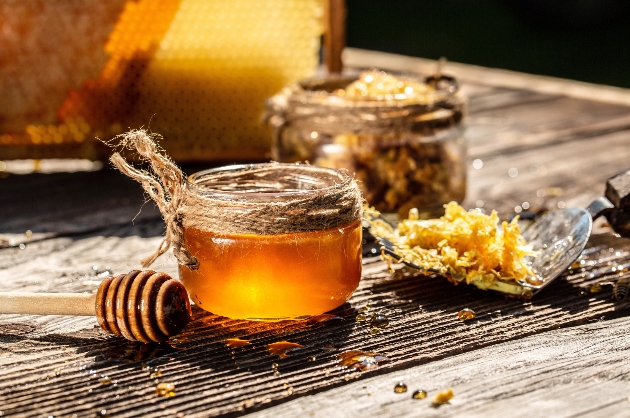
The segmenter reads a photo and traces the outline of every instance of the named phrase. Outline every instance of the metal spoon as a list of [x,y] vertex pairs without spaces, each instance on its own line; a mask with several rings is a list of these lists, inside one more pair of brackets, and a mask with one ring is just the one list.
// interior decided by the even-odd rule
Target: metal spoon
[[[547,286],[571,266],[584,249],[591,234],[593,221],[603,215],[618,234],[630,238],[630,170],[608,179],[605,195],[592,202],[586,209],[578,208],[570,208],[551,211],[544,214],[521,234],[538,254],[529,260],[536,277],[529,281],[521,280],[517,282],[498,280],[489,286],[484,283],[472,282],[478,287],[528,299]],[[444,272],[420,266],[405,260],[396,251],[395,245],[389,240],[371,232],[380,244],[383,252],[408,267],[433,273],[444,274]]]

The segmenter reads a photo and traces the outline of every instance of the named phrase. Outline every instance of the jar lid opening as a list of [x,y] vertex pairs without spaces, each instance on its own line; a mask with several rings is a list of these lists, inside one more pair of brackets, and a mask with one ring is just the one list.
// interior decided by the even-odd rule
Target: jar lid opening
[[303,198],[315,193],[318,194],[347,185],[352,179],[348,174],[342,171],[323,167],[300,164],[266,163],[262,164],[234,165],[200,171],[187,177],[187,185],[189,190],[201,196],[233,200],[237,199],[260,200],[266,201],[275,199],[298,198]]

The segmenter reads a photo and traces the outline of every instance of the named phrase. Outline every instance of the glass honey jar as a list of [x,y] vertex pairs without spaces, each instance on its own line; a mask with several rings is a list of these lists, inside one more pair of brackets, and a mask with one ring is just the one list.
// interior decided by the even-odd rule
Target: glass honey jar
[[206,208],[193,214],[190,210],[183,222],[183,245],[198,262],[196,270],[180,264],[179,275],[193,301],[200,307],[215,314],[240,319],[269,320],[297,319],[323,313],[342,305],[358,286],[361,275],[361,195],[354,179],[343,171],[315,166],[271,163],[267,164],[239,165],[201,171],[188,177],[186,185],[188,196],[194,196],[196,207]]
[[288,162],[308,161],[313,164],[335,168],[343,168],[354,174],[368,203],[380,211],[387,213],[397,212],[404,218],[411,208],[418,208],[421,218],[443,214],[443,205],[451,201],[462,202],[466,192],[466,144],[463,134],[463,121],[466,111],[466,99],[454,78],[442,75],[428,77],[423,80],[407,77],[400,77],[373,70],[362,73],[358,78],[334,76],[307,80],[287,88],[267,101],[267,119],[274,130],[273,156],[277,161]]

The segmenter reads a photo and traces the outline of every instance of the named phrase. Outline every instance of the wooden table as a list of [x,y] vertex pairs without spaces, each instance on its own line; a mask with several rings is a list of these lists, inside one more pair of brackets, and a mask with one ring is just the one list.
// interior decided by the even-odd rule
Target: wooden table
[[[528,303],[464,286],[455,287],[439,277],[393,277],[378,258],[365,258],[362,284],[349,302],[335,312],[339,318],[323,322],[311,321],[266,324],[235,321],[194,310],[195,319],[172,344],[141,345],[103,334],[91,317],[1,316],[0,326],[0,416],[231,416],[251,413],[255,416],[561,416],[629,416],[630,408],[628,302],[613,302],[609,283],[630,273],[630,241],[616,236],[600,221],[581,259],[583,263],[562,276]],[[586,205],[603,192],[605,179],[630,168],[630,91],[449,63],[445,70],[459,77],[470,99],[467,134],[469,142],[469,191],[464,206],[497,210],[504,217],[529,204],[530,209]],[[138,260],[158,246],[164,228],[159,215],[151,203],[143,206],[141,187],[109,168],[91,172],[9,175],[0,179],[0,291],[92,292],[108,272],[122,273],[138,267]],[[346,50],[345,62],[354,68],[377,68],[432,73],[435,62],[358,50]],[[376,352],[388,358],[378,368],[363,373],[339,367],[338,355],[351,349]],[[371,310],[382,310],[391,321],[380,335],[370,335],[367,323],[355,321],[356,309],[369,305]],[[452,387],[456,396],[450,403],[434,409],[428,399],[413,400],[410,393],[421,388],[433,396],[438,390]],[[305,347],[282,359],[270,355],[265,345],[282,339],[299,343]],[[154,393],[157,382],[175,383],[176,396],[160,397]],[[252,345],[234,350],[224,346],[226,337],[250,338]],[[154,268],[177,274],[173,256],[160,258]],[[459,322],[456,313],[466,307],[478,312],[475,321]],[[392,388],[400,380],[409,386],[409,392],[397,395]],[[604,283],[601,293],[583,292],[593,283]]]

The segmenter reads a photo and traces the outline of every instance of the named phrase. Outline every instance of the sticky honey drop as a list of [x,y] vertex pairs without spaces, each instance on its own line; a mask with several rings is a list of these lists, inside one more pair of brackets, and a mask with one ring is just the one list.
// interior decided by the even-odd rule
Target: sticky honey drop
[[423,390],[415,390],[412,395],[412,399],[425,399],[427,396],[427,392]]
[[370,370],[377,368],[379,363],[388,361],[387,358],[377,353],[371,352],[366,352],[359,350],[351,350],[351,351],[340,353],[338,357],[341,366],[363,372],[363,371]]
[[236,348],[242,347],[250,344],[250,340],[243,340],[239,338],[230,338],[232,339],[227,339],[226,338],[225,343],[227,347]]
[[113,384],[113,380],[107,377],[102,377],[99,381],[99,382],[101,385],[102,386],[109,386]]
[[602,288],[601,284],[597,283],[589,286],[588,289],[590,293],[597,293],[601,292]]
[[384,328],[388,326],[389,324],[389,319],[386,317],[382,315],[375,315],[371,320],[371,326],[374,328]]
[[370,306],[369,305],[365,305],[367,306],[358,309],[358,313],[361,314],[365,314],[370,310]]
[[296,350],[303,349],[301,348],[305,347],[299,344],[286,341],[282,341],[274,343],[268,344],[267,347],[271,355],[277,355],[281,358],[286,358],[289,352]]
[[158,396],[167,397],[171,397],[175,396],[175,385],[171,383],[166,383],[165,382],[157,384],[155,391]]
[[403,382],[398,382],[394,387],[394,392],[397,393],[403,393],[407,392],[408,388],[406,384]]
[[370,330],[370,334],[373,335],[377,335],[381,333],[381,329],[379,328],[371,328]]
[[472,309],[466,308],[460,311],[459,311],[457,315],[459,320],[462,321],[466,321],[474,319],[476,316],[475,312]]
[[544,284],[545,281],[542,279],[538,277],[536,277],[528,276],[526,279],[527,283],[534,286],[539,286],[543,284]]

